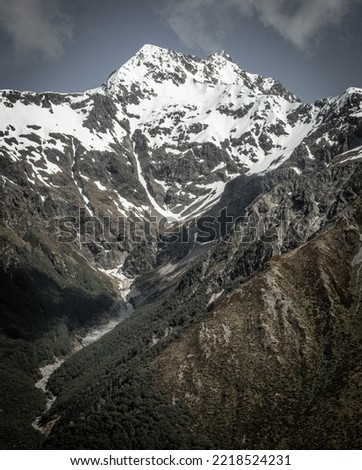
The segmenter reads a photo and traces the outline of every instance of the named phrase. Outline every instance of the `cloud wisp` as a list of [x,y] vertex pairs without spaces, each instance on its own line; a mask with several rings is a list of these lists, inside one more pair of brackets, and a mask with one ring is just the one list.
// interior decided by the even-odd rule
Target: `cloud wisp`
[[222,33],[222,29],[219,23],[218,27],[214,27],[210,32],[210,28],[214,22],[213,18],[215,10],[214,8],[217,4],[217,0],[171,0],[164,4],[162,8],[157,10],[165,19],[171,28],[185,45],[190,48],[196,46],[208,52],[219,48],[218,40]]
[[296,47],[300,49],[305,49],[313,38],[323,30],[326,26],[338,26],[342,24],[346,17],[351,11],[353,5],[362,2],[359,0],[306,0],[302,1],[298,0],[294,2],[295,8],[288,11],[288,0],[259,0],[254,3],[254,8],[257,14],[264,24],[273,28]]
[[164,6],[161,13],[171,28],[185,45],[189,47],[199,47],[208,52],[214,49],[219,37],[223,35],[229,23],[233,23],[235,13],[258,18],[264,25],[273,29],[300,50],[306,49],[312,40],[327,26],[339,27],[350,13],[355,4],[361,4],[362,0],[223,0],[168,0]]
[[72,27],[70,19],[61,10],[57,0],[0,0],[0,26],[11,38],[16,55],[21,57],[30,54],[36,54],[46,58],[56,58],[63,54],[64,50],[64,43],[72,37]]

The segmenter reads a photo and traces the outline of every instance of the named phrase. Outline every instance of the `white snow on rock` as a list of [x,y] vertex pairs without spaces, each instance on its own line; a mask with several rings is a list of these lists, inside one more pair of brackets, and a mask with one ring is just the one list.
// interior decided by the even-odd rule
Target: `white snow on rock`
[[133,283],[135,279],[133,278],[129,278],[122,273],[121,267],[117,267],[112,269],[106,270],[99,268],[99,270],[107,275],[117,279],[118,283],[118,289],[121,296],[126,303],[128,301],[127,297],[130,292],[132,283]]
[[[92,183],[109,198],[112,208],[124,216],[129,210],[141,215],[145,206],[170,221],[182,221],[207,209],[219,200],[228,181],[242,173],[259,174],[274,170],[290,158],[293,152],[325,119],[351,105],[350,114],[355,117],[362,116],[358,98],[362,93],[362,89],[350,87],[340,96],[327,98],[313,105],[305,105],[272,78],[266,78],[245,72],[224,52],[211,54],[203,59],[147,44],[110,76],[103,86],[83,93],[63,94],[39,94],[24,92],[9,100],[11,90],[0,93],[0,131],[4,137],[0,141],[0,155],[9,157],[14,164],[25,159],[31,168],[26,177],[31,184],[40,183],[49,188],[59,188],[55,178],[63,171],[65,158],[71,151],[74,165],[76,148],[80,150],[83,159],[93,162],[95,158],[106,159],[109,153],[115,153],[136,175],[148,198],[139,205],[119,188],[107,187],[97,179]],[[208,171],[214,174],[216,181],[210,187],[204,186],[208,193],[198,196],[186,186],[178,188],[175,181],[156,177],[153,181],[164,196],[170,189],[184,191],[184,207],[177,201],[166,206],[155,193],[150,182],[150,170],[129,146],[136,129],[147,139],[149,163],[158,165],[153,156],[161,149],[170,161],[185,158],[196,158],[195,149],[201,152],[203,145],[212,143],[226,154],[226,158],[217,162]],[[96,104],[105,99],[112,101],[112,114],[107,125],[103,126],[105,109],[98,117]],[[90,214],[92,210],[90,195],[79,183],[79,178],[73,177],[75,188]],[[320,138],[320,145],[335,145],[334,136],[324,133]],[[206,176],[201,171],[196,182],[202,183]],[[307,158],[314,159],[311,150],[306,144]],[[351,155],[348,160],[358,159],[359,155]],[[98,127],[91,124],[99,118]],[[81,174],[86,182],[90,176]],[[205,163],[205,158],[199,158],[199,163]]]

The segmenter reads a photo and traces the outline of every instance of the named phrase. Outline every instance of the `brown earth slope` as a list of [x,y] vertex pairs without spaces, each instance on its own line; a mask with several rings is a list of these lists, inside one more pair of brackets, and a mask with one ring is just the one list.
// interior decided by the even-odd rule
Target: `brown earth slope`
[[171,401],[181,403],[189,408],[193,417],[193,432],[205,433],[217,447],[228,448],[359,448],[362,444],[362,411],[359,398],[362,381],[361,359],[362,319],[361,297],[362,287],[361,273],[362,251],[362,201],[359,197],[335,223],[331,224],[299,248],[273,258],[262,273],[236,288],[218,300],[209,316],[186,332],[178,341],[171,344],[153,363],[156,379],[155,386],[167,392]]

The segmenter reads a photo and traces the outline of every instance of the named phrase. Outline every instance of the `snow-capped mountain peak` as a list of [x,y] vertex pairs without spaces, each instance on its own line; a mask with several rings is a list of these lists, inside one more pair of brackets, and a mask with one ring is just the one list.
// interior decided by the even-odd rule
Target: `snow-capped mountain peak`
[[264,78],[258,75],[249,73],[240,68],[225,51],[209,54],[204,60],[195,56],[187,55],[153,45],[146,44],[130,59],[110,76],[105,86],[107,92],[118,93],[122,86],[134,84],[142,89],[151,89],[157,84],[170,82],[178,87],[188,82],[192,82],[211,87],[228,85],[239,86],[244,94],[255,95],[281,95],[290,102],[300,101],[294,95],[289,92],[278,82],[271,78]]
[[[1,152],[4,158],[19,166],[29,184],[49,189],[60,188],[64,181],[73,186],[81,202],[93,214],[99,193],[110,200],[107,211],[122,213],[132,210],[140,215],[145,209],[171,219],[183,220],[207,210],[219,200],[227,183],[241,174],[265,173],[278,167],[298,153],[312,160],[320,142],[333,146],[333,153],[338,151],[338,131],[345,132],[351,122],[342,119],[352,113],[357,120],[361,112],[360,90],[351,88],[340,97],[324,100],[314,105],[303,104],[276,80],[245,72],[224,52],[211,54],[203,59],[147,44],[110,77],[102,88],[76,94],[2,92],[0,111]],[[317,145],[312,137],[318,129]],[[296,167],[295,173],[299,175],[303,168]],[[324,126],[332,120],[334,128]]]
[[[303,105],[277,81],[244,72],[223,52],[201,59],[147,44],[99,89],[73,94],[0,91],[0,138],[1,264],[0,333],[3,401],[0,425],[3,448],[138,448],[274,448],[303,445],[301,435],[312,434],[311,449],[325,443],[328,448],[345,448],[359,433],[361,395],[355,393],[361,380],[360,335],[362,200],[362,90],[350,88],[342,95]],[[118,321],[133,315],[98,343],[69,358],[68,354],[84,346],[83,333],[116,315]],[[37,370],[54,370],[54,365],[42,366],[56,355],[68,362],[49,379],[46,401],[32,387],[46,384],[49,374],[36,383]],[[38,430],[47,434],[43,445]],[[27,407],[18,406],[28,396]],[[49,404],[38,418],[42,405]],[[332,384],[340,385],[330,394]]]

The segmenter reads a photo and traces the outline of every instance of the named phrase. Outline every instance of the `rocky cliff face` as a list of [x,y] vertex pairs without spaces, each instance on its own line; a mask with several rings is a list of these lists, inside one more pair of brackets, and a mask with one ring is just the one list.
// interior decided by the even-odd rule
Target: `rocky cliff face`
[[[280,166],[290,169],[289,178],[295,181],[305,169],[312,168],[317,171],[330,163],[334,156],[353,150],[358,153],[362,144],[361,115],[361,90],[351,88],[339,97],[323,100],[312,105],[303,104],[276,81],[247,73],[239,68],[227,54],[212,54],[204,60],[152,46],[146,45],[120,69],[112,74],[102,87],[82,94],[64,95],[53,93],[36,94],[28,92],[3,91],[1,98],[1,118],[0,122],[4,211],[8,226],[23,234],[29,225],[43,227],[58,235],[62,230],[56,223],[62,217],[75,217],[79,223],[79,208],[83,208],[87,217],[97,216],[102,222],[101,229],[96,222],[96,233],[82,241],[83,255],[94,265],[104,269],[120,267],[130,255],[128,264],[132,265],[133,240],[120,238],[120,230],[114,222],[119,217],[132,217],[136,220],[146,220],[155,215],[170,221],[184,222],[205,213],[222,198],[228,204],[226,186],[229,181],[242,185],[253,175],[264,175]],[[151,259],[144,270],[157,266],[157,245],[146,253]],[[13,197],[20,200],[21,210],[14,209]],[[107,231],[104,227],[105,216],[113,221]],[[239,180],[237,176],[246,174],[248,178]],[[356,158],[347,154],[344,160]],[[74,233],[70,245],[75,246]]]
[[[354,431],[352,417],[343,435],[331,431],[331,440],[322,433],[324,409],[332,410],[329,423],[335,431],[343,416],[343,407],[338,410],[328,385],[340,380],[343,360],[349,364],[338,392],[345,403],[358,400],[352,385],[356,363],[348,358],[347,345],[350,340],[357,357],[359,337],[351,331],[359,324],[359,199],[361,192],[362,122],[362,89],[350,88],[339,96],[304,105],[278,82],[242,71],[225,52],[202,59],[147,45],[96,89],[77,94],[36,93],[5,90],[0,93],[1,217],[1,275],[3,279],[1,337],[8,351],[6,372],[16,370],[23,384],[11,395],[32,394],[32,407],[14,421],[14,412],[5,423],[13,429],[10,440],[13,447],[35,446],[38,440],[29,424],[42,406],[42,394],[32,391],[37,366],[54,356],[68,353],[73,332],[108,316],[127,315],[136,307],[136,312],[110,336],[71,359],[54,374],[53,391],[59,399],[46,419],[59,421],[47,442],[55,446],[76,445],[72,429],[87,422],[80,445],[88,446],[90,429],[105,437],[110,429],[98,423],[104,400],[115,421],[126,420],[125,409],[139,410],[140,402],[150,430],[155,431],[146,416],[153,401],[168,409],[164,422],[182,422],[182,440],[172,439],[172,446],[192,445],[248,447],[346,445]],[[105,446],[145,446],[135,424],[132,430],[122,431],[113,444],[103,441]],[[154,390],[154,380],[143,371],[152,366],[156,382],[165,385],[144,404],[137,391],[139,376],[147,389]],[[315,427],[308,443],[287,434],[304,420]],[[132,395],[127,404],[118,401],[120,377],[131,373]],[[18,423],[29,423],[26,438],[17,436]],[[17,409],[8,395],[4,381],[4,408]],[[196,425],[187,427],[180,417],[191,412]],[[158,433],[146,446],[164,446]],[[85,385],[92,395],[82,404]],[[131,443],[122,435],[136,433]],[[94,377],[105,385],[93,388]],[[168,387],[169,382],[175,385],[173,397]],[[226,402],[229,413],[220,414]],[[24,369],[24,351],[29,359]],[[247,425],[245,414],[253,418]],[[201,367],[206,356],[208,367]]]

